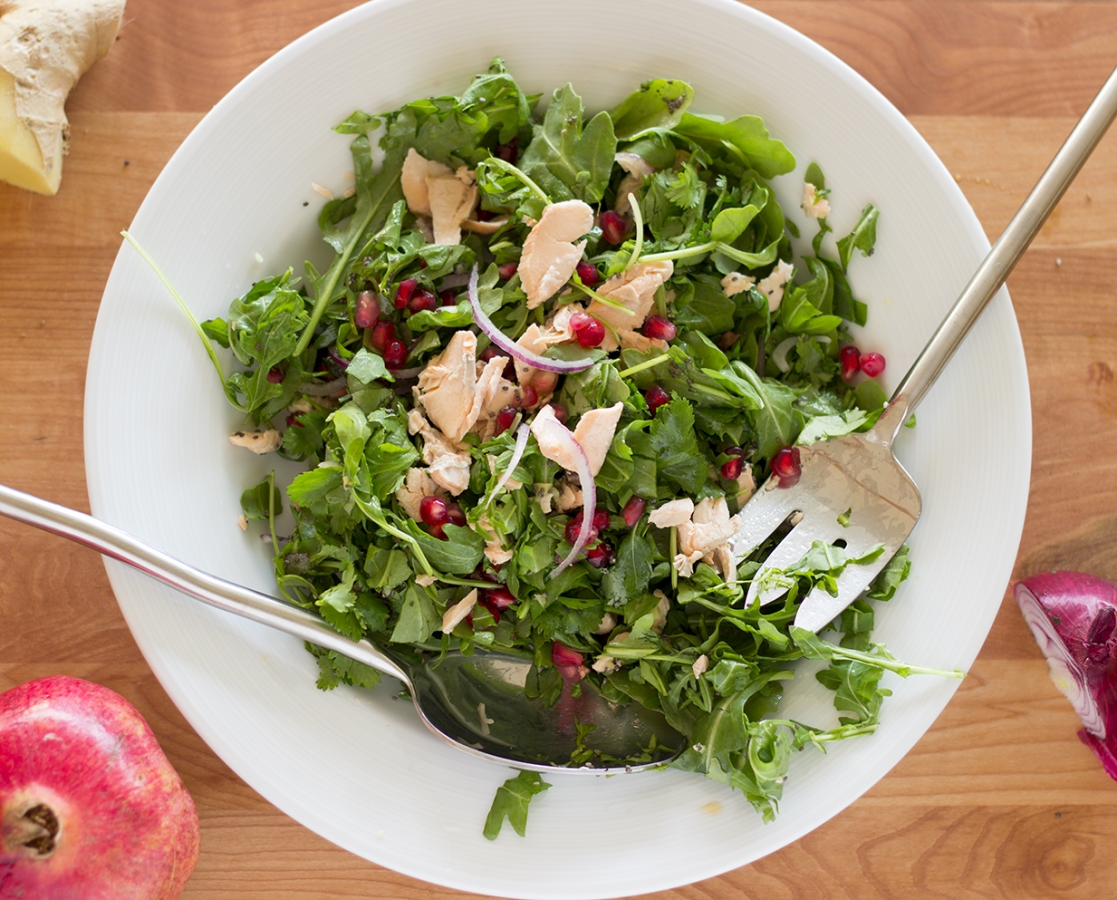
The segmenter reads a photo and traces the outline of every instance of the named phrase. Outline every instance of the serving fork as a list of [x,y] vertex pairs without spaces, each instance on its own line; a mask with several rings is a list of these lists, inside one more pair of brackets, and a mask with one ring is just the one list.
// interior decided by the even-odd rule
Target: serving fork
[[824,627],[860,596],[909,537],[919,518],[923,504],[918,487],[894,455],[893,444],[898,433],[1019,260],[1117,114],[1117,71],[1113,72],[1011,221],[997,240],[885,406],[881,416],[868,431],[825,440],[798,448],[801,473],[796,483],[772,473],[738,515],[739,527],[729,544],[737,565],[786,523],[791,527],[757,572],[749,588],[745,603],[765,606],[782,598],[789,588],[779,572],[795,567],[816,541],[831,546],[841,541],[850,559],[871,555],[876,547],[884,548],[870,563],[847,565],[836,578],[836,595],[815,586],[798,607],[794,625],[814,632]]

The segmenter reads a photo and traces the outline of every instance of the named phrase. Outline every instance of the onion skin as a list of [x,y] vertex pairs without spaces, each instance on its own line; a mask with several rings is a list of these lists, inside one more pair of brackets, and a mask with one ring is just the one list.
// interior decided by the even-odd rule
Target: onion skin
[[[1117,628],[1117,585],[1095,576],[1076,572],[1061,571],[1036,575],[1023,579],[1014,586],[1014,594],[1026,621],[1049,663],[1053,680],[1071,702],[1084,725],[1077,735],[1097,756],[1109,776],[1117,780]],[[1068,676],[1075,684],[1066,683]]]

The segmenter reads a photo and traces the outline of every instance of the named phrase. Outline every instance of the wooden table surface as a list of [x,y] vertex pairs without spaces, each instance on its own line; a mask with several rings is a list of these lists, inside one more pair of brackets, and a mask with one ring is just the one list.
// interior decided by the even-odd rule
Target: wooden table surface
[[[0,184],[0,482],[88,511],[82,448],[82,407],[86,363],[99,299],[125,228],[168,158],[206,111],[255,66],[301,34],[355,4],[350,0],[132,0],[114,50],[80,84],[69,102],[73,139],[59,196],[47,199]],[[1076,738],[1077,718],[1055,687],[1006,587],[1004,603],[982,652],[951,704],[916,748],[859,801],[804,839],[756,863],[706,882],[654,895],[657,900],[712,898],[1104,898],[1117,893],[1117,786]],[[1117,3],[912,0],[765,0],[754,5],[822,43],[865,76],[908,117],[954,173],[991,239],[996,237],[1117,60]],[[202,855],[185,898],[404,898],[465,896],[390,872],[340,850],[291,820],[249,789],[194,733],[155,681],[118,611],[99,556],[8,520],[0,522],[0,689],[52,673],[69,673],[108,685],[132,700],[146,717],[197,802],[202,828]],[[1117,579],[1117,469],[1111,459],[1117,440],[1117,133],[1105,139],[1009,281],[1028,360],[1034,422],[1032,485],[1016,576],[1059,566]]]

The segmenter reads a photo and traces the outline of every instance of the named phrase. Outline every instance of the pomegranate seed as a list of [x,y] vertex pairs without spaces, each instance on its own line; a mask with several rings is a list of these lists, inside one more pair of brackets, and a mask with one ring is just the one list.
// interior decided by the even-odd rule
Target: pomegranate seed
[[412,277],[401,282],[397,287],[393,303],[396,308],[401,309],[406,308],[418,284],[417,280]]
[[650,411],[654,414],[657,409],[670,401],[670,396],[660,385],[654,385],[645,392],[645,400]]
[[[492,617],[494,624],[499,624],[501,616],[499,608],[487,602],[485,598],[479,599],[479,604],[489,612]],[[473,625],[472,620],[470,619],[470,626],[472,629]]]
[[570,320],[571,327],[575,334],[577,342],[582,346],[589,348],[599,346],[605,338],[605,326],[600,320],[583,313],[576,313]]
[[518,269],[518,262],[512,262],[498,266],[498,275],[501,280],[504,281],[510,280],[516,273]]
[[603,509],[596,509],[594,515],[592,525],[598,532],[603,531],[609,527],[610,521],[610,516],[607,510]]
[[569,413],[564,405],[559,403],[552,403],[551,405],[553,413],[557,421],[564,425],[569,417]]
[[601,542],[587,550],[586,556],[589,563],[596,568],[600,569],[613,562],[614,551],[611,545]]
[[596,266],[586,261],[580,261],[576,267],[576,272],[578,277],[584,285],[591,286],[597,284],[600,280],[600,276]]
[[357,327],[364,329],[373,327],[377,322],[380,312],[380,305],[377,297],[372,291],[362,291],[358,296],[355,309],[354,320]]
[[506,406],[497,413],[496,420],[496,428],[495,435],[500,435],[509,429],[512,425],[518,412],[516,408],[512,406]]
[[[565,528],[564,535],[568,543],[573,545],[577,540],[583,521],[583,514],[580,510],[579,513],[568,522]],[[596,540],[599,531],[596,528],[591,526],[588,541]]]
[[439,302],[435,294],[429,290],[424,288],[420,288],[414,292],[408,303],[408,309],[413,313],[425,310],[433,310],[438,308]]
[[876,377],[884,372],[886,364],[885,358],[880,353],[872,352],[864,354],[861,358],[861,369],[868,377]]
[[407,347],[402,340],[392,338],[386,345],[384,351],[384,358],[385,366],[389,369],[398,369],[404,367],[408,353]]
[[453,289],[448,288],[440,292],[439,296],[442,306],[456,305],[456,295]]
[[506,162],[514,163],[518,156],[518,138],[514,137],[510,142],[497,145],[495,155],[500,159]]
[[555,641],[552,646],[551,660],[553,664],[559,667],[576,667],[582,665],[584,661],[584,656],[581,652],[577,651],[558,641]]
[[643,328],[643,333],[648,339],[669,341],[674,339],[677,333],[676,326],[669,320],[665,317],[658,315],[652,315],[646,321]]
[[841,375],[844,380],[848,382],[854,377],[861,368],[861,356],[859,350],[855,347],[851,345],[841,348],[840,355]]
[[624,240],[628,230],[627,221],[615,211],[609,210],[600,214],[599,223],[604,238],[609,244],[620,245]]
[[736,480],[741,474],[743,470],[743,460],[738,456],[732,458],[722,465],[720,469],[721,476],[726,480]]
[[428,526],[429,530],[429,533],[437,539],[446,541],[450,539],[443,531],[443,526],[439,523],[438,525]]
[[528,408],[536,406],[539,401],[538,393],[534,387],[527,385],[521,389],[521,402],[523,407]]
[[424,524],[431,526],[442,525],[449,521],[449,511],[447,503],[444,499],[434,496],[425,496],[420,503],[420,516]]
[[456,526],[462,527],[466,526],[467,522],[465,514],[458,502],[450,501],[447,505],[448,522]]
[[646,501],[640,497],[633,496],[625,505],[621,511],[621,515],[627,528],[631,529],[635,526],[642,516],[646,506]]
[[274,366],[270,368],[266,377],[268,382],[274,384],[281,383],[284,377],[283,373],[279,366]]
[[290,413],[286,419],[286,423],[287,427],[304,427],[303,423],[300,423],[298,415],[294,413]]
[[508,609],[517,603],[517,600],[507,587],[501,586],[496,588],[485,590],[482,593],[481,602],[487,607],[491,609],[502,610]]
[[504,378],[510,381],[515,381],[515,366],[512,359],[504,354],[499,352],[495,346],[491,344],[477,356],[483,362],[487,362],[496,357],[500,357],[506,360],[505,368],[502,374]]
[[771,461],[772,472],[779,478],[781,487],[789,487],[795,484],[801,475],[801,463],[799,447],[786,447],[779,450],[773,457]]
[[395,339],[396,335],[396,331],[394,323],[387,321],[379,321],[374,325],[371,333],[370,342],[374,348],[383,352],[391,341]]

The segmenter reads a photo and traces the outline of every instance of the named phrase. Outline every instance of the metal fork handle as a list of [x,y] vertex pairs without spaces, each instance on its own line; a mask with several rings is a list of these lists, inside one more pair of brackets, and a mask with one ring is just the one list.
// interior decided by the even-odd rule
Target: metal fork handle
[[1003,284],[1117,115],[1117,71],[1115,69],[1070,134],[1032,191],[979,266],[954,305],[900,383],[889,402],[889,407],[899,407],[881,421],[886,432],[880,438],[890,444],[915,407],[931,387],[985,307]]
[[246,587],[229,582],[184,563],[148,545],[117,528],[93,517],[0,484],[0,515],[42,529],[93,549],[108,557],[118,560],[182,592],[217,608],[285,632],[340,653],[392,677],[409,680],[401,669],[367,641],[355,642],[336,632],[313,613]]

